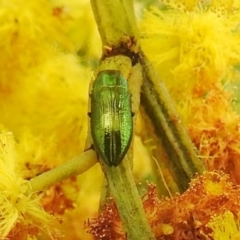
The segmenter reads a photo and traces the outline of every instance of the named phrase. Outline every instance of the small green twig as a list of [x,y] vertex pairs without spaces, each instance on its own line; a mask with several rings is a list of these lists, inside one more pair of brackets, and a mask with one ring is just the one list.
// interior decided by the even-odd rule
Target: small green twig
[[72,159],[46,172],[45,172],[38,176],[31,179],[30,182],[33,191],[41,191],[59,182],[82,173],[86,171],[90,168],[95,164],[96,164],[96,158],[97,160],[96,152],[93,150],[88,150],[79,156],[75,157]]

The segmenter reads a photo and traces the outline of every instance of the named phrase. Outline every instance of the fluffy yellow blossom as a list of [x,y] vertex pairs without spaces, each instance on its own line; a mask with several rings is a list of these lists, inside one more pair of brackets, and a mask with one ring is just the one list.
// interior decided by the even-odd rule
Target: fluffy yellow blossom
[[[0,60],[0,95],[2,100],[0,104],[1,114],[1,122],[7,129],[11,129],[19,143],[17,145],[20,162],[23,161],[29,165],[35,165],[42,161],[42,164],[46,165],[45,170],[82,152],[84,147],[87,127],[87,111],[88,85],[91,78],[91,70],[81,65],[80,60],[75,52],[71,51],[67,52],[68,46],[72,44],[71,38],[69,38],[64,31],[64,20],[60,21],[58,17],[53,14],[54,8],[48,1],[42,0],[36,2],[28,1],[1,1],[0,13],[0,31],[1,35],[0,42],[0,47],[1,53]],[[69,14],[73,12],[68,9]],[[86,21],[83,16],[82,21]]]
[[212,238],[206,238],[209,239],[209,240],[213,238],[214,240],[219,240],[217,239],[226,240],[238,240],[240,237],[240,233],[239,229],[240,227],[239,222],[239,218],[234,219],[236,218],[234,216],[231,212],[227,211],[223,214],[218,216],[212,216],[210,222],[206,225],[214,231],[210,234]]
[[238,114],[234,112],[230,102],[231,95],[219,86],[214,88],[211,88],[203,99],[193,100],[189,107],[191,112],[192,117],[188,117],[188,122],[189,132],[196,147],[198,148],[200,156],[210,170],[219,169],[224,171],[231,175],[232,180],[236,183],[240,184],[239,171],[240,163],[239,159],[240,153],[240,133],[239,124],[240,118]]
[[[0,237],[8,237],[15,240],[16,235],[23,234],[27,229],[31,229],[28,233],[32,232],[35,235],[42,231],[48,232],[50,235],[52,230],[50,225],[52,225],[53,217],[46,213],[41,206],[40,201],[40,196],[37,195],[31,192],[31,187],[28,181],[21,178],[19,174],[16,171],[15,163],[16,159],[14,149],[14,142],[12,133],[7,132],[0,134],[0,176],[1,174],[0,183]],[[31,230],[36,229],[33,231]]]
[[[149,12],[145,12],[145,17],[141,24],[142,36],[142,45],[146,53],[156,66],[160,76],[164,81],[176,100],[180,101],[190,95],[193,88],[197,86],[201,86],[201,97],[206,90],[210,88],[212,84],[219,83],[223,80],[227,80],[234,75],[234,65],[240,62],[239,37],[239,31],[238,27],[239,17],[239,10],[234,9],[230,12],[225,12],[214,8],[201,6],[200,4],[191,11],[187,11],[179,2],[174,8],[160,9],[154,8]],[[174,1],[169,1],[169,5],[173,6]]]
[[238,0],[210,0],[212,1],[206,0],[165,0],[161,0],[162,3],[173,8],[182,9],[186,10],[187,11],[191,11],[195,9],[197,7],[201,6],[214,9],[220,9],[223,11],[230,11],[234,10],[240,6],[240,4]]
[[[100,42],[90,7],[89,1],[54,1],[42,0],[38,1],[24,0],[0,0],[0,49],[1,53],[0,60],[0,95],[1,99],[0,108],[1,116],[0,131],[10,129],[14,134],[16,141],[16,168],[21,174],[21,179],[29,179],[83,152],[87,133],[88,109],[88,86],[92,75],[87,58],[94,62],[101,52]],[[97,211],[101,181],[101,172],[98,166],[82,176],[52,187],[41,200],[46,210],[59,216],[65,223],[61,226],[67,239],[69,235],[75,240],[77,234],[82,233],[83,221]],[[11,234],[17,234],[18,229],[23,237],[23,227],[18,225],[13,230],[14,222],[19,218],[14,207],[6,210],[15,217],[11,218],[4,218],[0,224],[5,224],[4,233],[12,230]],[[31,210],[31,206],[35,204],[30,202],[34,197],[27,193],[20,205],[27,205],[29,215],[34,215],[34,210],[38,215],[37,208]],[[28,182],[21,183],[12,180],[19,192],[23,192],[23,186],[28,191]],[[38,220],[45,224],[45,219],[39,220],[36,216],[36,222],[32,221],[33,226]],[[25,229],[26,235],[35,229]],[[83,55],[83,49],[85,59],[78,56]],[[5,186],[8,192],[10,186]],[[86,195],[86,189],[91,193]],[[59,205],[54,201],[59,199]],[[68,229],[75,229],[73,232]]]
[[[87,0],[83,0],[79,1],[73,0],[65,1],[67,0],[50,0],[49,2],[53,9],[53,13],[62,25],[63,33],[68,37],[69,45],[69,50],[74,52],[78,52],[81,57],[85,56],[87,61],[95,60],[99,58],[101,53],[101,43],[100,38],[91,8],[90,2]],[[87,27],[85,26],[87,22]]]

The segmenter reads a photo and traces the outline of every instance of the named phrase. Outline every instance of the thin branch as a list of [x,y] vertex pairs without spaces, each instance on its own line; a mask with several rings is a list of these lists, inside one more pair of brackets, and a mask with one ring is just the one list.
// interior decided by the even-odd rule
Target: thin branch
[[173,105],[172,101],[164,84],[160,79],[150,63],[142,52],[140,55],[140,62],[143,68],[143,83],[142,88],[141,103],[154,129],[154,131],[161,145],[163,146],[168,158],[166,162],[166,165],[171,173],[181,193],[189,187],[189,183],[196,173],[202,173],[205,168],[203,162],[198,157],[190,138],[182,124],[179,116]]
[[79,156],[75,157],[72,159],[46,172],[45,172],[38,176],[30,180],[30,182],[33,191],[41,191],[59,182],[69,178],[70,177],[83,173],[89,169],[96,164],[96,158],[97,160],[96,152],[93,150],[88,150]]
[[[104,1],[98,0],[91,0],[91,3],[94,14],[103,43],[103,58],[98,69],[98,72],[104,70],[119,70],[126,79],[131,79],[131,82],[139,85],[139,90],[133,93],[133,99],[137,104],[140,94],[141,74],[138,83],[135,82],[137,74],[138,68],[132,67],[132,59],[127,56],[129,54],[138,52],[138,33],[134,15],[132,0],[108,0]],[[108,181],[108,185],[116,203],[123,225],[123,227],[129,240],[142,239],[155,239],[145,215],[140,197],[136,187],[129,162],[132,162],[132,155],[131,158],[128,162],[127,156],[118,167],[109,167],[100,159],[103,170]],[[133,154],[128,153],[128,157]],[[130,90],[134,88],[130,86]]]

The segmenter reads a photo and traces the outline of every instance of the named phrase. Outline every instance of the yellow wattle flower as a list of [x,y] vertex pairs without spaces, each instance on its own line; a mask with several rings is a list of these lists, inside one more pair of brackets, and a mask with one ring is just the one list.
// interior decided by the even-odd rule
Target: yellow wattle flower
[[[92,75],[86,59],[93,58],[93,63],[100,54],[100,42],[91,10],[89,1],[71,2],[41,0],[37,1],[26,0],[0,0],[0,49],[1,53],[0,60],[0,94],[1,129],[9,129],[13,132],[16,139],[16,149],[17,155],[16,168],[21,174],[19,179],[29,179],[83,152],[86,138],[88,115],[88,86]],[[83,221],[93,214],[93,209],[98,209],[99,187],[91,182],[98,182],[101,186],[99,166],[77,179],[71,179],[67,184],[61,183],[60,194],[64,200],[72,201],[77,210],[69,208],[67,204],[63,206],[67,213],[60,217],[64,222],[62,229],[66,230],[66,239],[70,234],[74,239],[79,233],[79,225],[83,227]],[[27,192],[20,204],[22,210],[24,204],[28,210],[29,217],[23,216],[32,221],[33,225],[37,222],[42,213],[35,208],[35,197],[26,185]],[[12,219],[17,219],[18,214],[17,209],[14,217],[8,206],[7,211],[12,214],[2,219],[4,226],[8,223],[8,229],[15,231]],[[88,38],[89,49],[85,53],[84,64],[80,55],[84,52],[78,52],[86,49],[86,42]],[[91,192],[91,200],[84,192],[86,188]],[[66,185],[66,190],[73,189],[70,193],[63,190]],[[22,183],[15,187],[22,189]],[[47,209],[55,204],[50,202]],[[76,230],[69,232],[69,228],[73,229],[73,225]],[[36,212],[36,220],[31,220]],[[90,204],[87,209],[83,203]],[[83,28],[78,28],[80,22]],[[24,229],[26,235],[29,229]],[[88,23],[91,27],[85,28]],[[17,225],[17,230],[22,227]],[[79,43],[79,39],[84,40]],[[27,186],[29,182],[24,182]]]
[[226,212],[220,215],[213,215],[210,221],[207,225],[208,227],[212,229],[213,232],[210,234],[211,238],[209,237],[206,238],[209,239],[219,240],[217,239],[226,240],[236,240],[240,238],[240,229],[239,231],[240,225],[239,216],[237,217],[234,216],[232,212],[228,211],[226,211]]
[[54,218],[52,216],[45,212],[40,203],[40,199],[41,197],[32,192],[30,183],[26,180],[22,179],[20,175],[17,173],[15,164],[16,158],[14,148],[14,141],[12,133],[8,132],[0,134],[0,176],[1,174],[0,183],[0,236],[4,238],[5,237],[12,237],[16,234],[19,234],[29,228],[29,229],[36,228],[35,233],[38,234],[38,232],[45,231],[49,233],[54,232],[51,228],[52,222]]
[[[223,80],[228,80],[234,76],[235,72],[233,66],[240,61],[239,36],[238,23],[240,19],[238,9],[229,12],[209,7],[207,8],[203,6],[199,5],[190,11],[176,5],[175,8],[160,9],[152,8],[150,12],[145,12],[144,18],[141,24],[142,36],[142,46],[146,53],[156,66],[160,76],[165,82],[173,97],[178,101],[182,101],[187,95],[191,95],[193,88],[197,86],[201,87],[201,95],[214,84],[219,83]],[[170,5],[175,1],[170,1]]]
[[[53,13],[61,24],[62,32],[67,36],[68,40],[68,50],[74,53],[78,52],[81,57],[86,57],[86,60],[89,61],[99,59],[101,54],[101,42],[96,23],[93,14],[89,0],[83,0],[79,1],[73,0],[50,0],[49,2],[53,10]],[[87,27],[85,26],[87,22]]]
[[[2,100],[0,104],[1,114],[1,122],[6,128],[11,130],[18,141],[17,145],[19,157],[24,169],[26,164],[31,165],[44,164],[43,169],[36,170],[36,174],[43,170],[48,169],[82,152],[84,148],[87,128],[87,117],[88,85],[91,78],[91,71],[88,67],[81,65],[80,60],[76,52],[67,47],[73,45],[72,39],[68,37],[64,31],[68,29],[66,25],[67,20],[61,19],[54,15],[54,8],[53,4],[46,0],[41,0],[36,2],[28,1],[6,1],[2,0],[0,12],[0,32],[1,36],[0,43],[0,49],[1,53],[0,60],[0,96]],[[67,12],[70,19],[74,8],[72,7]],[[81,36],[87,36],[86,31],[79,31]],[[87,22],[82,15],[78,21]],[[90,12],[90,2],[86,7]],[[86,15],[92,15],[90,14],[85,11]],[[96,40],[96,47],[99,40]],[[81,44],[80,48],[85,48]]]

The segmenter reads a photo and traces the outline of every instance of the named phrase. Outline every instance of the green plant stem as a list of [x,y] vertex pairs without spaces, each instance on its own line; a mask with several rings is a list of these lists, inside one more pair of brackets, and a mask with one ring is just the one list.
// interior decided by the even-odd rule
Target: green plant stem
[[33,191],[41,191],[59,182],[69,178],[70,177],[83,173],[97,163],[96,158],[97,160],[96,152],[93,150],[88,150],[80,155],[46,172],[45,172],[38,176],[30,180],[30,183]]
[[[130,76],[134,76],[133,81],[137,75],[136,69],[132,67],[131,59],[122,55],[117,53],[113,58],[104,52],[113,49],[118,51],[122,49],[126,52],[130,51],[134,52],[138,52],[138,33],[135,20],[132,0],[108,0],[104,1],[100,0],[91,0],[91,3],[94,14],[103,43],[103,54],[104,58],[101,62],[98,71],[105,70],[103,69],[119,70],[127,80]],[[155,239],[147,220],[144,212],[141,200],[136,187],[129,162],[126,156],[122,163],[117,167],[109,167],[100,159],[103,170],[108,181],[109,189],[115,200],[122,223],[128,240],[146,240]],[[141,92],[135,93],[139,97],[140,93]],[[141,85],[141,81],[139,81],[138,85]]]
[[99,0],[91,0],[92,10],[93,10],[95,19],[98,26],[99,31],[102,40],[103,46],[113,46],[117,47],[120,43],[120,39],[124,38],[129,39],[133,36],[138,38],[138,32],[137,27],[135,21],[133,6],[133,0],[103,0],[105,1]]
[[[141,199],[138,193],[134,180],[131,169],[131,159],[126,159],[126,156],[122,163],[117,167],[108,167],[100,158],[101,165],[103,166],[103,170],[108,181],[108,185],[111,193],[113,196],[117,206],[118,210],[120,216],[122,221],[123,227],[128,237],[128,240],[143,239],[155,239],[145,215],[142,204]],[[139,68],[132,68],[130,59],[127,57],[121,55],[109,58],[108,58],[101,62],[98,70],[111,69],[118,70],[122,72],[127,79],[129,75],[133,76],[138,75],[135,71],[139,71]],[[109,193],[104,186],[104,195]],[[132,156],[131,151],[129,151],[128,156]],[[134,83],[134,79],[130,80]],[[103,206],[101,202],[100,207]],[[104,197],[102,195],[101,199]]]
[[142,206],[142,202],[137,190],[129,162],[126,158],[125,161],[117,167],[108,167],[107,165],[103,164],[105,171],[106,177],[108,180],[109,187],[116,203],[120,217],[122,221],[123,227],[127,235],[127,240],[132,240],[139,239],[137,240],[155,239],[148,222],[145,216],[145,213]]
[[171,99],[163,82],[160,80],[152,66],[143,53],[141,51],[140,62],[143,68],[143,80],[141,100],[141,104],[153,127],[156,135],[163,147],[166,153],[168,159],[166,164],[181,192],[185,191],[188,187],[189,183],[196,173],[202,173],[205,169],[202,161],[198,158],[193,145],[185,129],[181,123],[180,118],[174,107]]

